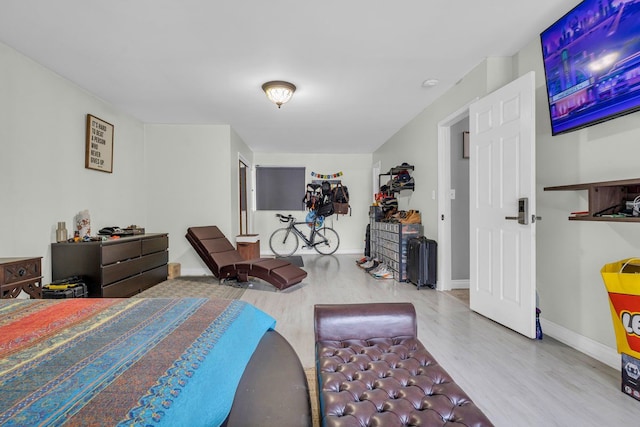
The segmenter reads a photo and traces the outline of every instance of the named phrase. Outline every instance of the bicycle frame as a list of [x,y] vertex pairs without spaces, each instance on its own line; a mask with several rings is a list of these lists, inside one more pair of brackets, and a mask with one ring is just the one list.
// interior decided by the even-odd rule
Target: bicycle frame
[[296,225],[308,225],[308,222],[298,222],[294,220],[290,220],[288,226],[287,225],[288,232],[292,232],[298,236],[304,242],[307,247],[313,247],[319,243],[323,243],[327,240],[323,238],[323,241],[315,242],[315,238],[318,233],[315,227],[311,227],[311,230],[308,238],[303,234],[301,230],[296,227]]

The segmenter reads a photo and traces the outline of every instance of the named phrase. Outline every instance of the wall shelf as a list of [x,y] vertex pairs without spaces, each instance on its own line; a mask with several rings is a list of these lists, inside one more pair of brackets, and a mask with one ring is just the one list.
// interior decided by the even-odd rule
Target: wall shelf
[[545,187],[543,191],[577,191],[586,190],[588,193],[588,210],[586,214],[582,215],[570,216],[568,220],[579,221],[633,222],[640,222],[640,217],[628,217],[606,216],[613,214],[618,214],[626,208],[625,201],[633,201],[636,197],[640,195],[640,178],[634,179],[607,181],[568,185]]

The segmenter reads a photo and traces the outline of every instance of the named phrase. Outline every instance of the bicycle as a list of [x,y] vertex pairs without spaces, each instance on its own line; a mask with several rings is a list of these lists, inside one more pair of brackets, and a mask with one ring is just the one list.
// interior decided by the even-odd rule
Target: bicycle
[[274,231],[270,237],[269,246],[275,255],[281,257],[287,257],[292,255],[298,248],[300,238],[305,244],[302,248],[313,248],[319,253],[323,255],[331,255],[337,251],[340,241],[338,233],[333,229],[329,227],[323,227],[318,229],[314,226],[311,226],[311,230],[308,238],[295,226],[300,225],[308,225],[308,222],[297,222],[291,214],[287,216],[280,214],[276,214],[280,221],[288,224],[286,228],[281,228]]

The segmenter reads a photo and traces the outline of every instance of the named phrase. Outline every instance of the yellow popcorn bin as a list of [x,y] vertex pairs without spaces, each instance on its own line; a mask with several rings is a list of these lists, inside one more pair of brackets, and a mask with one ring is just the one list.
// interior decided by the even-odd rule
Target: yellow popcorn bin
[[616,338],[618,352],[630,355],[636,359],[640,359],[640,258],[630,258],[607,264],[601,269],[601,274],[609,296],[610,307]]

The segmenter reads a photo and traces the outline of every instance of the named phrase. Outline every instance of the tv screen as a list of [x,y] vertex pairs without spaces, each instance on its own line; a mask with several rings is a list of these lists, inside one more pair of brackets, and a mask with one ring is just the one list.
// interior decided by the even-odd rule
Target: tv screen
[[571,131],[601,122],[640,109],[640,0],[584,0],[541,34],[541,42],[552,130],[553,135]]

